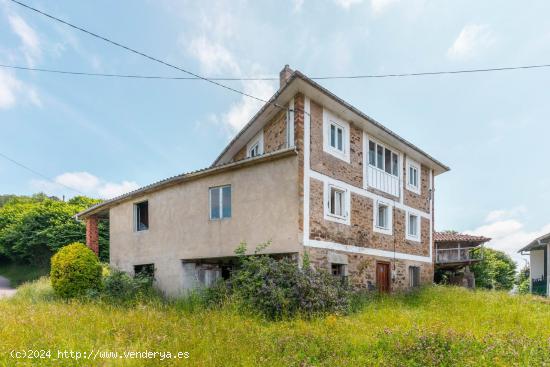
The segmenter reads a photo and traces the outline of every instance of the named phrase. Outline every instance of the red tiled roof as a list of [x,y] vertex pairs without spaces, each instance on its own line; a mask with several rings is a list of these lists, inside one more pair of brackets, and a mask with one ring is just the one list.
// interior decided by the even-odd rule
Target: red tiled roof
[[434,242],[473,242],[484,243],[489,241],[492,239],[482,236],[474,236],[460,233],[444,232],[434,232]]

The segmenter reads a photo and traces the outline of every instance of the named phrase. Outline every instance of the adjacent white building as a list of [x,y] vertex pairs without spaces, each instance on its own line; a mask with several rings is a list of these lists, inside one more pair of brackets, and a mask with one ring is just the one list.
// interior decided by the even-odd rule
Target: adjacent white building
[[530,257],[530,289],[532,293],[541,295],[548,296],[550,287],[549,281],[550,257],[549,259],[550,247],[550,233],[549,233],[534,240],[526,246],[522,248],[519,252],[523,254],[528,253]]

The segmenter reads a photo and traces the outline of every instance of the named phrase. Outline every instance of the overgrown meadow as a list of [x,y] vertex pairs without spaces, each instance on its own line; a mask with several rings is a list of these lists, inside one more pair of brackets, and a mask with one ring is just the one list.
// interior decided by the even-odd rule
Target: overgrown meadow
[[[437,286],[425,288],[415,293],[391,296],[372,296],[354,300],[354,312],[346,316],[327,316],[310,319],[295,318],[271,322],[259,316],[244,312],[230,302],[220,307],[206,308],[196,296],[170,303],[154,296],[131,305],[115,305],[96,300],[82,300],[64,301],[56,298],[46,277],[36,282],[23,285],[14,299],[0,300],[0,365],[81,366],[150,366],[154,365],[227,366],[346,366],[369,365],[392,366],[542,366],[550,364],[550,304],[547,300],[526,295],[509,295],[503,292],[474,291],[458,288]],[[128,358],[87,360],[83,359],[57,358],[57,350],[65,351],[166,352],[188,352],[188,359],[146,359]],[[45,359],[14,359],[10,357],[10,350],[52,350],[52,357]]]

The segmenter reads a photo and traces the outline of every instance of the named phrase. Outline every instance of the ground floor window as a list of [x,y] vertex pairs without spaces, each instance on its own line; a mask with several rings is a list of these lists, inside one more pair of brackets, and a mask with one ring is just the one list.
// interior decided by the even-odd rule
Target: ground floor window
[[142,264],[138,265],[134,265],[134,272],[135,276],[141,276],[146,277],[152,279],[154,279],[154,275],[155,269],[154,264]]
[[410,287],[418,287],[420,284],[420,267],[416,266],[410,266],[409,269],[409,279]]

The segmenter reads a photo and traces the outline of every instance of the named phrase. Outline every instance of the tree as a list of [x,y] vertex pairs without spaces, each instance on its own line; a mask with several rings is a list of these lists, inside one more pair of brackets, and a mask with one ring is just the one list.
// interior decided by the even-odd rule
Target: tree
[[488,248],[477,248],[473,250],[473,256],[479,259],[483,256],[483,260],[470,266],[475,275],[476,286],[482,288],[500,290],[510,290],[514,286],[515,280],[516,264],[510,256],[501,251]]
[[[9,200],[4,206],[0,207],[0,254],[14,262],[40,264],[47,264],[53,254],[66,245],[73,242],[85,242],[85,225],[75,220],[74,215],[92,205],[98,204],[99,200],[83,197],[75,197],[68,202],[64,202],[57,199],[48,197],[42,194],[38,194],[31,197],[16,197]],[[100,257],[103,261],[108,259],[108,223],[101,223],[99,227],[100,235]]]
[[516,283],[518,289],[518,293],[525,294],[529,293],[530,289],[530,269],[528,265],[526,265],[519,271]]

